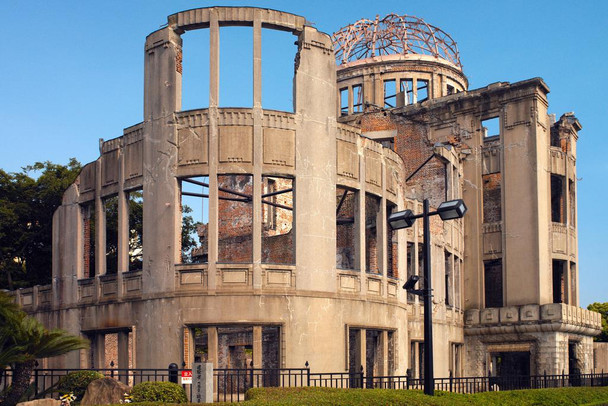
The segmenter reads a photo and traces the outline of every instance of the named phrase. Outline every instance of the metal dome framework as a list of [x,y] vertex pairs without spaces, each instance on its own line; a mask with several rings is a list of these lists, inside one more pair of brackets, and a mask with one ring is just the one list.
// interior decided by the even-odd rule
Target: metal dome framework
[[335,52],[336,60],[339,65],[376,56],[391,55],[421,54],[441,58],[457,66],[462,68],[456,43],[449,34],[417,17],[405,15],[390,14],[381,19],[377,15],[375,20],[362,19],[335,32],[332,36]]

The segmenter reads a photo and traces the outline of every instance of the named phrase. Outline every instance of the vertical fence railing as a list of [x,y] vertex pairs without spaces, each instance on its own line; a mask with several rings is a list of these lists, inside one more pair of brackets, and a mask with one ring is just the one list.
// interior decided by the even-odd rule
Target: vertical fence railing
[[[423,390],[424,381],[409,375],[397,376],[381,376],[365,375],[363,368],[356,372],[311,372],[310,366],[307,362],[304,368],[264,368],[214,369],[214,397],[216,401],[236,402],[244,400],[246,391],[258,387],[309,387],[389,389],[404,390]],[[557,388],[561,387],[582,386],[592,387],[601,386],[608,386],[608,373],[602,373],[582,374],[568,374],[548,375],[545,371],[542,375],[499,377],[494,376],[476,377],[454,377],[452,373],[448,378],[435,378],[435,390],[462,393],[472,393],[501,390]],[[91,369],[124,382],[131,386],[148,381],[178,381],[182,370],[152,369],[111,369]],[[31,398],[48,397],[58,397],[57,384],[61,378],[70,372],[79,371],[74,369],[34,369],[32,376]],[[8,369],[0,372],[0,390],[5,391],[11,383],[12,371]],[[184,389],[190,392],[190,385],[183,385]]]

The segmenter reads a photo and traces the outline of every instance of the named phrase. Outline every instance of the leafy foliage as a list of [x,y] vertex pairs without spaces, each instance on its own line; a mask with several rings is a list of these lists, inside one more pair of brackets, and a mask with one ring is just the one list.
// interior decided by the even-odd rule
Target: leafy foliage
[[133,398],[133,402],[158,402],[183,403],[187,402],[187,397],[185,391],[180,385],[170,382],[143,382],[134,386],[133,390],[131,391],[131,395]]
[[36,319],[27,315],[15,305],[10,303],[13,299],[4,292],[0,292],[0,361],[0,370],[4,370],[9,365],[13,372],[11,385],[2,403],[5,406],[11,406],[16,404],[29,387],[31,375],[34,368],[36,359],[52,357],[62,355],[76,349],[88,348],[88,341],[75,336],[70,335],[66,332],[58,329],[48,330]]
[[[80,163],[72,158],[67,166],[45,162],[24,167],[22,171],[17,173],[8,173],[0,169],[0,288],[12,289],[50,283],[51,273],[51,259],[52,219],[54,211],[61,203],[64,191],[73,183],[81,169]],[[40,174],[36,179],[31,174]]]
[[104,377],[104,375],[96,371],[74,371],[76,372],[71,372],[61,378],[57,386],[57,389],[60,394],[64,394],[73,393],[76,397],[77,400],[82,400],[83,397],[89,384],[93,381]]
[[608,342],[608,302],[600,303],[595,301],[595,303],[588,305],[587,309],[593,311],[600,313],[602,317],[602,330],[600,334],[594,338],[595,341]]

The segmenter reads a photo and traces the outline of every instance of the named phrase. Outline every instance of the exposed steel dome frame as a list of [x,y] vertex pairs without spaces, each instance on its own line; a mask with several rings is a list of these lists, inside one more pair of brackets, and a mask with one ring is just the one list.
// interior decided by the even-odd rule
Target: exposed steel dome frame
[[362,19],[335,32],[332,36],[335,52],[336,60],[339,65],[376,56],[399,54],[415,54],[428,55],[441,58],[457,66],[462,68],[456,43],[449,34],[417,17],[405,15],[389,14],[381,19],[377,15],[375,20]]

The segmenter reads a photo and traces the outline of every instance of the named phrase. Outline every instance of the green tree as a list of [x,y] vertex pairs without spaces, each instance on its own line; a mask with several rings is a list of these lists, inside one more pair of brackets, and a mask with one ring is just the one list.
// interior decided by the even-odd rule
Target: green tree
[[4,370],[9,365],[12,370],[12,383],[2,403],[3,406],[12,406],[18,403],[30,385],[30,380],[37,359],[53,357],[65,354],[71,351],[89,347],[88,341],[72,335],[60,329],[47,330],[37,319],[27,315],[12,302],[12,298],[4,292],[0,292],[0,370]]
[[[61,204],[63,193],[75,180],[81,169],[80,163],[72,158],[66,166],[47,162],[39,162],[23,168],[21,172],[9,173],[0,169],[0,288],[12,289],[50,283],[51,273],[51,263],[52,219],[54,211]],[[32,175],[38,175],[37,179]]]
[[593,311],[600,313],[602,317],[602,330],[600,334],[594,338],[595,341],[608,342],[608,302],[600,303],[595,301],[595,303],[588,305],[587,309]]

